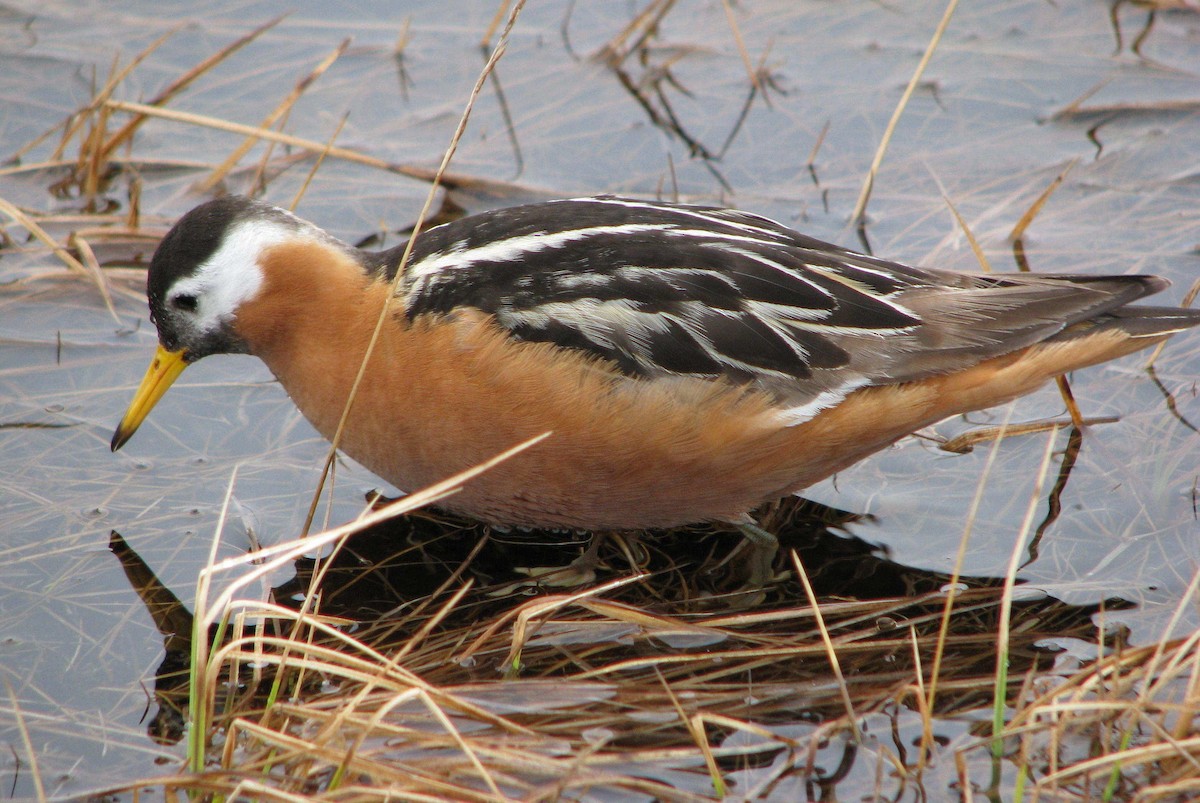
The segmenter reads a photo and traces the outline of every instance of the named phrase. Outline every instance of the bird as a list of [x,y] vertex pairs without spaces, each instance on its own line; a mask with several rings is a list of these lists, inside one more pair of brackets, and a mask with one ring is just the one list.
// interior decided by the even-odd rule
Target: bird
[[379,317],[386,315],[339,442],[343,452],[391,484],[409,493],[465,470],[543,432],[551,435],[438,502],[447,511],[495,526],[592,531],[639,531],[708,522],[733,524],[750,537],[769,563],[775,540],[750,515],[759,505],[792,495],[914,432],[948,417],[1006,403],[1063,374],[1135,352],[1200,323],[1200,310],[1130,304],[1169,285],[1149,275],[996,274],[913,267],[822,242],[767,218],[733,209],[606,196],[547,201],[488,211],[420,231],[403,265],[406,243],[381,252],[360,251],[280,207],[231,194],[204,202],[181,217],[156,248],[147,272],[147,297],[159,347],[110,444],[114,452],[127,442],[186,365],[215,354],[250,354],[262,359],[315,430],[332,440]]

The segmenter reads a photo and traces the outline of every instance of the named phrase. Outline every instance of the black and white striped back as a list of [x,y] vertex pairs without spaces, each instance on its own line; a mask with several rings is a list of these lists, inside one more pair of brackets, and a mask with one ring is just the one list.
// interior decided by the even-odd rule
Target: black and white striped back
[[[419,236],[399,290],[409,319],[471,307],[489,314],[516,339],[555,343],[610,360],[626,375],[645,378],[678,375],[753,384],[774,394],[801,421],[862,386],[903,382],[958,369],[1045,339],[1066,327],[1160,288],[1139,277],[979,276],[915,268],[856,253],[807,237],[771,220],[733,210],[604,197],[542,203],[499,210],[430,229]],[[370,257],[368,262],[394,275],[403,246]]]

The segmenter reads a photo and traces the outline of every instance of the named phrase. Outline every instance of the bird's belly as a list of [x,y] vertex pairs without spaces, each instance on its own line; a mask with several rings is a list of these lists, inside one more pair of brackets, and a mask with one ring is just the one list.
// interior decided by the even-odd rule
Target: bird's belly
[[776,493],[795,473],[795,457],[777,447],[786,428],[757,409],[745,410],[724,402],[707,411],[671,410],[660,403],[607,405],[591,403],[583,416],[578,408],[563,416],[562,409],[528,404],[489,416],[460,406],[401,426],[364,411],[348,428],[341,444],[345,453],[404,491],[414,491],[477,465],[518,444],[547,432],[548,437],[470,481],[458,492],[439,503],[440,507],[491,523],[545,528],[610,529],[641,529],[736,518]]
[[[738,518],[761,504],[810,485],[919,428],[952,414],[986,406],[1034,388],[1053,372],[1014,355],[986,361],[972,369],[924,381],[860,389],[805,422],[791,426],[772,396],[744,387],[700,379],[632,379],[618,375],[613,368],[549,344],[517,342],[482,319],[457,320],[386,329],[352,406],[340,444],[345,453],[401,489],[411,492],[482,463],[520,443],[549,431],[548,438],[466,483],[461,491],[439,503],[445,508],[492,523],[582,529],[640,529]],[[314,346],[264,358],[309,420],[329,439],[337,428],[358,365],[339,348]],[[1056,370],[1073,367],[1056,358],[1049,367]]]
[[[385,328],[355,398],[339,446],[349,456],[404,491],[412,492],[472,467],[547,431],[548,438],[469,482],[440,506],[492,523],[587,529],[639,529],[737,517],[783,486],[795,459],[780,448],[780,435],[786,430],[768,396],[722,382],[697,379],[634,379],[618,374],[612,366],[551,344],[518,342],[484,318],[462,315],[452,319]],[[358,367],[341,344],[309,341],[303,347],[260,354],[311,423],[329,439],[334,435]]]

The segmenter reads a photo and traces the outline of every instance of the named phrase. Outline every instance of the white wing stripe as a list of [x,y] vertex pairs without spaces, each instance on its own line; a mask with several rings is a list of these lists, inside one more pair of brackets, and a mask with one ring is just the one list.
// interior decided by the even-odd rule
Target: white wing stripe
[[[757,226],[750,223],[710,213],[705,210],[691,207],[670,205],[668,206],[651,202],[620,198],[581,198],[565,202],[608,204],[634,209],[642,209],[660,213],[697,218],[702,221],[719,225],[762,234],[771,242],[776,244],[784,239],[784,234],[769,227]],[[744,215],[744,218],[754,219],[753,215]],[[706,233],[712,235],[712,231]]]
[[440,273],[466,269],[479,262],[516,262],[526,255],[557,248],[590,237],[608,234],[627,234],[664,231],[667,227],[662,224],[629,224],[625,225],[583,228],[553,233],[535,233],[492,242],[473,248],[465,248],[462,243],[441,252],[432,254],[409,266],[405,273],[414,288]]
[[840,402],[850,393],[870,383],[866,378],[858,378],[843,383],[837,387],[822,391],[804,404],[779,410],[776,414],[776,418],[785,426],[789,427],[796,426],[810,420],[823,410],[834,406]]

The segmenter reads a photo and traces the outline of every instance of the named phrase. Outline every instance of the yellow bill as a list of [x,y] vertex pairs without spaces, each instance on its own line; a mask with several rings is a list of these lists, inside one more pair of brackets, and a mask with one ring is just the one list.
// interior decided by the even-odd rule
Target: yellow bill
[[137,430],[156,404],[186,367],[185,350],[169,351],[160,344],[152,361],[129,407],[114,433],[111,443],[111,448],[114,452],[122,447]]

